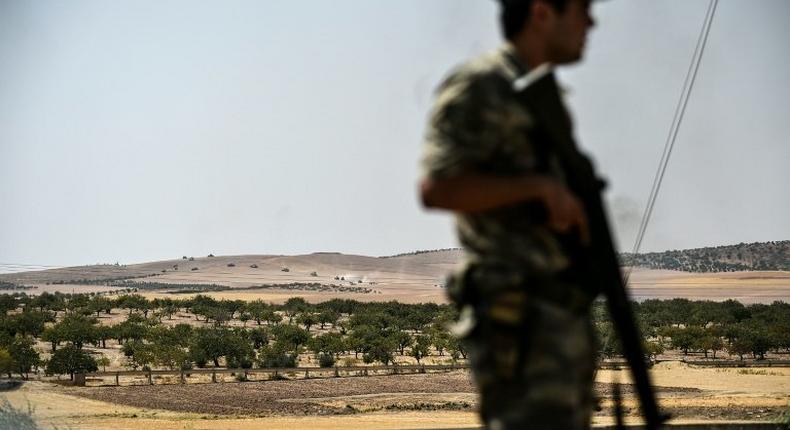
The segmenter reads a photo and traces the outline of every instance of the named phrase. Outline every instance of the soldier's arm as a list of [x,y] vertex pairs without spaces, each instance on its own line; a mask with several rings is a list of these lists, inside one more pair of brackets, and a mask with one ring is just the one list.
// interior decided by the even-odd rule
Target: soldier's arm
[[426,136],[423,164],[423,180],[420,186],[420,197],[425,207],[449,210],[459,213],[483,212],[523,202],[536,201],[542,202],[547,209],[549,226],[563,233],[577,226],[584,237],[587,233],[586,218],[581,202],[560,182],[550,177],[534,173],[516,177],[507,177],[480,173],[476,166],[487,163],[506,137],[501,131],[513,126],[513,116],[502,114],[503,106],[511,95],[512,89],[509,82],[496,73],[480,73],[462,69],[457,73],[453,74],[440,86]]
[[531,200],[542,200],[552,187],[549,179],[541,176],[505,177],[467,173],[450,178],[426,179],[421,183],[420,190],[423,204],[427,207],[469,213],[480,212]]
[[423,204],[429,208],[443,209],[463,213],[483,212],[523,202],[534,201],[542,203],[547,209],[549,226],[555,230],[564,233],[577,228],[584,242],[589,241],[589,234],[586,215],[581,201],[564,185],[555,179],[547,176],[533,175],[514,177],[504,177],[471,173],[463,173],[451,177],[437,179],[425,178],[420,185],[420,193]]

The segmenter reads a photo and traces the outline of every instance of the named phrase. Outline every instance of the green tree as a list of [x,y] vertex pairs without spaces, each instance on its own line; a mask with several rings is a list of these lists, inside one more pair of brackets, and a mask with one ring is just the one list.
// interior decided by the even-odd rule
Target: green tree
[[723,343],[720,337],[711,332],[707,332],[698,338],[697,338],[694,344],[695,348],[699,350],[703,351],[706,359],[708,356],[708,351],[712,351],[714,360],[717,352],[723,348]]
[[12,377],[12,373],[16,368],[16,364],[8,350],[4,348],[0,348],[0,373],[7,374],[9,379]]
[[463,343],[456,336],[450,335],[448,339],[448,343],[447,348],[454,360],[458,360],[458,358],[462,357],[466,360],[468,353]]
[[31,371],[41,363],[40,355],[34,348],[35,341],[29,337],[17,335],[8,347],[8,351],[10,354],[16,365],[16,372],[26,379]]
[[353,314],[349,319],[349,326],[353,329],[360,326],[368,326],[378,330],[386,330],[397,326],[396,320],[391,314],[380,311],[373,310],[369,310]]
[[46,374],[69,374],[72,381],[74,378],[74,374],[80,372],[92,372],[98,370],[97,362],[92,356],[85,351],[78,348],[73,345],[68,345],[55,352],[47,363],[46,370]]
[[261,368],[294,368],[297,364],[297,354],[289,353],[285,346],[279,342],[275,342],[273,345],[267,345],[262,347],[259,354],[258,363]]
[[95,340],[97,343],[97,347],[99,346],[104,349],[107,349],[106,341],[114,337],[115,335],[113,328],[109,326],[100,325],[95,327]]
[[440,357],[444,355],[444,350],[447,349],[450,344],[450,340],[451,336],[449,332],[441,326],[434,325],[429,332],[432,344],[437,351]]
[[140,340],[146,337],[150,327],[148,321],[140,315],[135,314],[129,315],[125,321],[112,327],[113,336],[122,344],[129,340]]
[[416,338],[414,343],[411,348],[410,355],[415,358],[418,364],[420,364],[421,360],[425,357],[429,356],[430,352],[431,341],[429,337],[424,335],[418,335]]
[[96,319],[87,317],[79,314],[69,314],[55,326],[62,340],[70,342],[80,350],[85,343],[97,343],[98,339],[96,327]]
[[301,313],[297,319],[297,323],[303,325],[308,332],[312,326],[318,324],[318,319],[316,315],[310,312]]
[[734,355],[738,355],[740,360],[743,361],[745,355],[751,352],[751,344],[747,337],[736,337],[731,340],[729,345],[727,349],[730,354]]
[[254,328],[248,331],[249,338],[253,345],[253,349],[259,349],[263,346],[268,345],[269,341],[269,334],[266,329],[261,327],[262,328]]
[[96,313],[96,317],[100,316],[101,312],[105,312],[105,314],[110,314],[114,304],[114,301],[110,299],[103,296],[96,296],[88,303],[88,308],[92,313]]
[[153,327],[150,331],[148,337],[150,344],[149,348],[152,355],[151,359],[153,364],[173,370],[182,368],[191,361],[186,349],[189,344],[189,340],[193,330],[188,324],[179,324],[171,328],[165,327]]
[[8,294],[0,294],[0,316],[5,316],[10,311],[17,309],[18,306],[16,297]]
[[235,314],[244,308],[246,304],[243,300],[221,300],[220,303],[220,307],[226,311],[229,315],[231,321],[235,316]]
[[334,326],[340,318],[340,314],[332,309],[328,309],[321,312],[318,316],[318,321],[322,330],[324,329],[326,324],[330,324]]
[[283,308],[285,314],[289,319],[289,324],[293,324],[293,319],[299,314],[306,311],[310,307],[303,297],[291,297],[284,303]]
[[243,332],[235,331],[224,328],[202,328],[196,330],[189,348],[190,350],[190,356],[199,358],[204,357],[213,362],[215,367],[219,367],[219,360],[224,357],[228,367],[248,367],[252,362],[254,355],[254,351],[251,344]]
[[156,358],[154,345],[146,343],[142,340],[131,340],[124,343],[121,350],[125,356],[126,356],[130,366],[134,369],[143,368],[149,368],[154,362]]
[[374,338],[363,356],[363,361],[366,363],[372,363],[376,361],[380,362],[385,366],[395,362],[394,353],[398,346],[397,339],[389,333],[385,332],[381,332],[380,335]]
[[250,315],[251,319],[255,321],[257,325],[261,325],[262,321],[264,321],[266,316],[267,312],[270,311],[269,306],[261,300],[257,300],[246,304],[245,308],[246,312]]
[[405,332],[399,330],[395,332],[394,331],[393,336],[395,340],[401,356],[405,355],[405,348],[411,347],[414,341],[411,335]]
[[327,333],[320,336],[313,337],[309,342],[309,349],[315,353],[316,357],[320,357],[321,354],[329,355],[335,357],[339,356],[346,348],[345,342],[343,336],[338,333]]
[[355,358],[358,358],[360,353],[364,353],[368,352],[374,342],[379,335],[377,330],[372,327],[365,325],[361,325],[355,327],[349,334],[347,340],[347,344],[350,349],[354,351],[355,355]]
[[17,334],[36,337],[40,336],[43,332],[45,328],[45,324],[48,322],[54,321],[54,315],[47,311],[41,312],[33,310],[27,310],[19,314],[13,316],[11,323]]
[[60,344],[63,340],[63,338],[57,326],[47,327],[41,335],[40,339],[45,342],[49,342],[51,345],[51,352],[55,352]]
[[173,299],[168,298],[162,299],[156,298],[151,303],[152,308],[158,309],[158,313],[160,317],[167,317],[168,320],[172,320],[172,316],[180,310],[181,306],[181,302]]
[[264,319],[269,326],[276,325],[280,323],[283,319],[283,317],[272,309],[267,309],[264,315]]
[[643,350],[645,355],[647,359],[652,360],[656,360],[657,356],[664,353],[665,349],[664,345],[658,341],[651,341],[643,340]]
[[30,302],[31,308],[38,308],[41,313],[47,310],[56,312],[65,308],[63,296],[61,293],[53,294],[48,292],[44,292],[37,296]]
[[191,313],[195,315],[196,320],[199,320],[199,316],[204,316],[207,323],[213,310],[217,308],[219,305],[217,301],[210,297],[202,295],[197,295],[188,303],[188,307]]
[[130,314],[134,312],[142,312],[146,318],[151,308],[150,304],[144,297],[137,295],[126,295],[128,296],[123,296],[117,299],[117,306],[123,309],[128,309]]
[[103,355],[96,361],[98,366],[102,366],[102,370],[106,373],[106,367],[110,365],[111,363],[110,359],[106,356]]
[[293,325],[279,325],[272,327],[271,332],[277,341],[290,352],[298,353],[300,347],[306,345],[310,338],[310,334],[308,331]]
[[699,348],[701,340],[707,335],[704,328],[697,326],[689,326],[684,328],[673,328],[670,332],[672,347],[683,351],[684,355],[688,354],[689,350]]

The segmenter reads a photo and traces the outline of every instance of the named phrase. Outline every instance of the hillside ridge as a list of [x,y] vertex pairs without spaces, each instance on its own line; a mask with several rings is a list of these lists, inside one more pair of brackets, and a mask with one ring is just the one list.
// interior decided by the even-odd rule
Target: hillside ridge
[[790,240],[783,241],[759,242],[679,250],[635,254],[625,253],[620,253],[621,263],[625,266],[691,272],[722,272],[745,271],[790,271]]
[[[334,267],[367,272],[382,270],[389,271],[401,271],[407,266],[417,272],[431,274],[439,268],[460,262],[464,255],[459,247],[431,250],[421,250],[386,256],[374,257],[323,252],[304,255],[247,255],[186,258],[127,265],[102,265],[71,267],[49,270],[0,274],[0,280],[7,284],[23,285],[28,282],[81,283],[155,277],[173,272],[180,264],[185,271],[190,266],[199,266],[201,270],[205,268],[246,267],[267,268],[277,273],[283,268],[293,265],[307,273],[316,270],[320,272],[329,264]],[[648,269],[703,273],[746,271],[790,271],[790,240],[783,241],[760,242],[636,254],[620,253],[621,265]]]

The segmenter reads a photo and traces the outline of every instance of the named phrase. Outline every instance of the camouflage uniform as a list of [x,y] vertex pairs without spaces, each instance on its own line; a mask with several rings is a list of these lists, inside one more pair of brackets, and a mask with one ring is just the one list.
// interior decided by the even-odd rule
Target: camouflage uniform
[[[535,202],[518,204],[478,213],[457,215],[457,230],[466,255],[465,264],[449,284],[450,298],[462,308],[461,318],[456,327],[468,347],[474,376],[481,395],[481,414],[488,429],[581,429],[589,427],[594,363],[593,335],[588,308],[595,294],[586,291],[574,274],[573,259],[565,250],[556,234],[546,227],[544,209]],[[516,98],[512,83],[528,72],[507,43],[501,49],[464,65],[454,71],[439,88],[426,137],[423,173],[426,178],[440,179],[466,172],[502,176],[549,175],[562,182],[564,177],[560,163],[540,146],[546,144],[534,130],[534,119]]]

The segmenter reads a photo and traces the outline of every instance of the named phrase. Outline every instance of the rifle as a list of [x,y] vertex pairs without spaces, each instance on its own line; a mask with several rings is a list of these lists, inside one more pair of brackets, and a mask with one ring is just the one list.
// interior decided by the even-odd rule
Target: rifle
[[571,133],[571,121],[560,95],[560,91],[550,65],[544,64],[513,83],[513,87],[519,100],[532,115],[535,122],[535,133],[540,137],[534,141],[541,153],[554,155],[564,171],[567,186],[582,202],[586,211],[590,233],[590,245],[582,244],[578,235],[561,237],[563,243],[576,264],[572,269],[581,274],[586,286],[594,292],[602,292],[606,298],[608,310],[621,341],[637,390],[647,430],[659,429],[667,417],[660,414],[647,370],[641,340],[633,315],[613,243],[601,193],[606,184],[596,176],[590,160],[578,150]]

